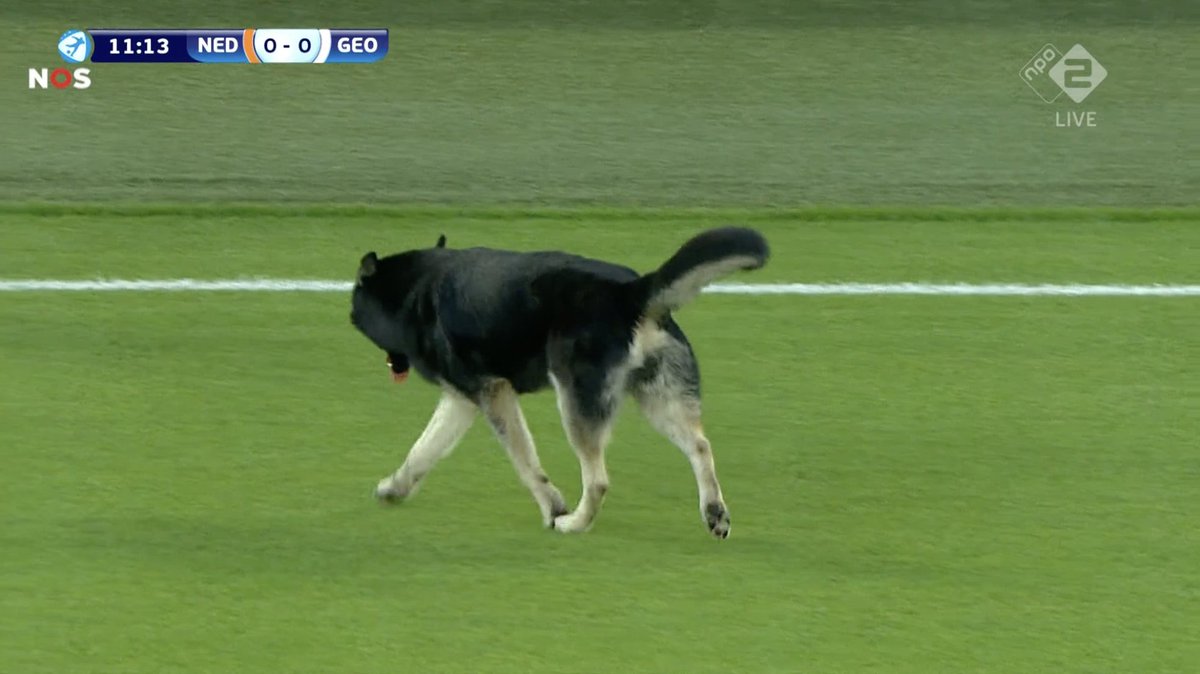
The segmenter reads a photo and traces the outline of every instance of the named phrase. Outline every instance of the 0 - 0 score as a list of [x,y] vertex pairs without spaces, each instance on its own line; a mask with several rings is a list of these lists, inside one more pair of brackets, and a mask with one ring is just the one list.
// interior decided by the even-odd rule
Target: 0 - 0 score
[[253,43],[254,51],[262,63],[313,63],[321,49],[321,37],[319,29],[259,29],[254,32]]
[[[307,38],[301,38],[298,42],[298,48],[301,53],[307,54],[311,49],[311,41]],[[276,42],[274,38],[267,38],[264,42],[264,51],[268,53],[274,53],[276,50]]]

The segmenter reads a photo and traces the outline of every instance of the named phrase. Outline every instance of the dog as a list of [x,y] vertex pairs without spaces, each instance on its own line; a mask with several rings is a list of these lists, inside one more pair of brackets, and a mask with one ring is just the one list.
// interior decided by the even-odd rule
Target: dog
[[[411,369],[443,390],[431,419],[399,469],[378,483],[375,496],[383,502],[398,502],[412,496],[436,463],[449,454],[481,412],[506,450],[522,482],[532,493],[546,527],[566,533],[587,531],[593,524],[610,485],[603,456],[620,401],[630,393],[653,426],[686,454],[698,483],[701,518],[713,536],[724,540],[730,533],[731,519],[715,471],[712,449],[701,424],[700,374],[693,348],[672,315],[711,282],[732,272],[761,268],[770,256],[767,242],[759,232],[738,226],[708,230],[689,240],[656,271],[643,275],[625,266],[556,251],[518,252],[485,248],[449,249],[443,235],[435,246],[382,257],[371,251],[361,258],[352,295],[351,323],[383,352],[394,379],[402,382]],[[517,396],[553,386],[564,429],[580,463],[583,489],[578,505],[569,512],[561,494],[543,470]]]

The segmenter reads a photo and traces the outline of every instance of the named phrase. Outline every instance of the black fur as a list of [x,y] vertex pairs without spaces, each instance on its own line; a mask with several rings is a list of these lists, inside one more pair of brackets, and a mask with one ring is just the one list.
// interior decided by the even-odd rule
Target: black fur
[[[411,367],[430,382],[443,382],[476,401],[486,383],[498,378],[508,380],[519,394],[549,386],[548,372],[570,383],[583,418],[605,418],[614,402],[603,397],[608,373],[626,358],[636,325],[646,314],[648,299],[698,266],[734,256],[750,256],[760,267],[767,257],[766,241],[754,230],[730,227],[708,231],[689,241],[657,271],[643,277],[628,267],[560,252],[521,253],[483,248],[446,249],[443,236],[433,248],[409,251],[379,259],[373,252],[363,256],[352,298],[351,322],[390,357],[394,371],[401,372]],[[654,317],[671,336],[691,350],[681,330],[668,313]],[[630,383],[648,380],[662,363],[653,357],[630,375]],[[698,392],[699,376],[692,357],[690,371],[684,373]]]

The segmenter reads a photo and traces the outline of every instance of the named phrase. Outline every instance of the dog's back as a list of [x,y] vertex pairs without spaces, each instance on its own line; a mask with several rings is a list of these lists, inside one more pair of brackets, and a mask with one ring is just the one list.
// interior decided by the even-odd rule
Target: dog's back
[[470,393],[490,376],[509,380],[520,394],[548,387],[546,351],[553,334],[590,330],[630,334],[638,311],[626,301],[627,287],[640,276],[627,267],[558,252],[521,253],[483,248],[434,251],[440,282],[430,287],[439,329],[448,344],[441,364],[453,378],[450,382]]

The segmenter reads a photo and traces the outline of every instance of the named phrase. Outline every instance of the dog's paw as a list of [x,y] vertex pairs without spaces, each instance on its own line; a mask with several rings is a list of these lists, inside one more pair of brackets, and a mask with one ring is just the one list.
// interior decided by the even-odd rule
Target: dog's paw
[[702,510],[702,515],[707,526],[711,534],[719,539],[724,539],[728,537],[731,529],[731,522],[728,510],[723,503],[717,501],[706,504]]
[[592,520],[580,517],[578,511],[563,515],[554,518],[551,527],[553,530],[563,533],[579,533],[586,532],[592,524]]
[[395,504],[401,502],[412,493],[400,490],[391,476],[380,481],[377,485],[374,493],[377,500],[383,504]]
[[555,520],[566,515],[570,512],[567,507],[565,501],[557,489],[552,489],[548,505],[548,510],[543,511],[543,520],[546,527],[551,529],[555,529]]

